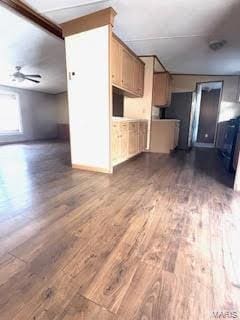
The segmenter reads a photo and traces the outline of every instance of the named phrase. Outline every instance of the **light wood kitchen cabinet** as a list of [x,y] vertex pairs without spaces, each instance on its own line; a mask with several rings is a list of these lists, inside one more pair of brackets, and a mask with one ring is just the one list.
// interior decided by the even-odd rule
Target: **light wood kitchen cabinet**
[[124,48],[122,50],[122,88],[127,91],[132,92],[134,92],[134,77],[135,79],[134,72],[134,62],[135,64],[134,58],[129,52],[129,51]]
[[117,36],[113,35],[112,40],[112,56],[111,60],[112,78],[112,85],[124,91],[126,95],[133,97],[139,97],[143,96],[144,90],[144,78],[145,66],[144,62],[137,57],[134,52],[129,49]]
[[153,82],[153,106],[167,107],[169,106],[171,102],[172,84],[172,80],[170,74],[167,72],[163,72],[159,73],[155,73],[154,75]]
[[121,147],[120,140],[120,124],[118,122],[114,122],[112,128],[112,161],[115,162],[120,158]]
[[148,125],[146,121],[142,121],[141,123],[140,121],[139,134],[139,151],[142,152],[145,150],[146,150],[147,146],[147,133]]
[[127,122],[124,122],[120,123],[120,151],[119,158],[124,161],[124,159],[126,159],[128,155],[128,145],[129,135],[128,124]]
[[156,153],[169,153],[173,150],[178,146],[179,135],[180,121],[175,119],[154,119],[153,121],[152,119],[151,132],[150,147],[150,151]]
[[114,85],[121,86],[122,84],[122,47],[118,40],[114,38],[112,38],[112,79],[112,84]]
[[147,120],[131,120],[123,118],[113,121],[112,132],[112,159],[113,165],[116,165],[127,160],[128,159],[142,152],[146,149],[147,145],[147,132],[148,124]]
[[128,150],[129,156],[132,156],[138,153],[139,153],[139,122],[135,121],[137,122],[130,122],[129,125],[129,148]]
[[143,96],[144,92],[144,65],[139,61],[140,60],[135,58],[134,61],[134,68],[133,77],[134,75],[133,82],[133,88],[134,92],[136,92],[139,96]]

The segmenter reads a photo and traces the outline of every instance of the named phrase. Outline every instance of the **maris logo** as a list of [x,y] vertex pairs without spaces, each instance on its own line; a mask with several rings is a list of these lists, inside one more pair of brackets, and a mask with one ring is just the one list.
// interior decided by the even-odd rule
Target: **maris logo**
[[239,319],[239,316],[237,311],[224,311],[218,312],[220,311],[214,311],[213,314],[213,318],[218,319]]

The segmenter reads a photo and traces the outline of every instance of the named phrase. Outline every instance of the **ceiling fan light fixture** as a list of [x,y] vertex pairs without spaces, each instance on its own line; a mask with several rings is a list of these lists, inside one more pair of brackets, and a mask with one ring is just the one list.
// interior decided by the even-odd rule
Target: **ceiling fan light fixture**
[[42,78],[41,75],[37,74],[26,74],[21,72],[22,67],[18,66],[16,66],[16,72],[13,74],[12,75],[13,79],[11,80],[15,81],[20,82],[18,83],[25,81],[25,80],[33,82],[37,84],[41,82],[39,80],[35,80],[37,79],[35,78],[40,79]]
[[225,40],[213,40],[209,42],[209,48],[214,51],[217,51],[223,48],[227,43],[227,41]]
[[18,81],[19,83],[24,81],[24,78],[19,77],[15,79],[17,79],[17,83]]

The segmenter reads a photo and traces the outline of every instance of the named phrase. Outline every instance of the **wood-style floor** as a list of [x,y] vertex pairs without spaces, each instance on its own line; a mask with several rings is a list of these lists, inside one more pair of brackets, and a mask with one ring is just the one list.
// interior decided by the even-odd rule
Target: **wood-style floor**
[[233,178],[225,173],[212,150],[199,150],[189,153],[177,152],[172,155],[145,154],[119,167],[112,176],[74,170],[70,168],[69,146],[61,143],[38,143],[13,145],[0,147],[0,320],[143,320],[207,320],[217,316],[216,312],[229,312],[240,317],[240,196],[229,188]]

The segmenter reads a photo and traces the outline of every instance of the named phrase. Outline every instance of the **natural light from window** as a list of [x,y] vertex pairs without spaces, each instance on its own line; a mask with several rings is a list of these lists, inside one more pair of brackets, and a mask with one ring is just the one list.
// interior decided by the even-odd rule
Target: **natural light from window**
[[21,117],[18,98],[17,94],[10,93],[6,92],[0,92],[0,134],[17,134],[22,133],[21,121]]

